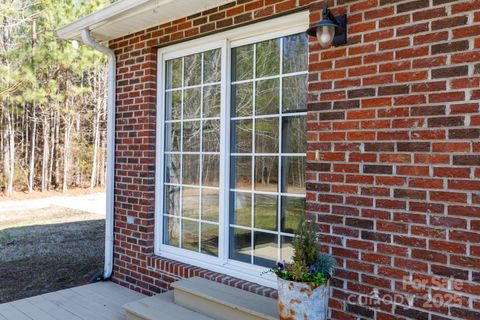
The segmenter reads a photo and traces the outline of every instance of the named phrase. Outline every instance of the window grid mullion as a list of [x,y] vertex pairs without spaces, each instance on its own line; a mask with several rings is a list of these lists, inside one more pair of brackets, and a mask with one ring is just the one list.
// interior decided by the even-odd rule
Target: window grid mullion
[[[254,233],[253,229],[254,227],[255,203],[254,187],[255,185],[255,158],[254,154],[256,150],[256,141],[255,137],[256,133],[256,122],[255,117],[252,121],[252,126],[253,130],[252,135],[252,146],[251,169],[251,192],[251,223],[250,227],[251,235],[251,240],[250,263],[254,265],[254,250],[255,252]],[[256,60],[256,56],[257,44],[253,44],[253,72],[252,95],[253,95],[252,102],[252,116],[254,117],[256,113]]]
[[[281,153],[283,152],[282,143],[283,127],[283,123],[281,115],[283,111],[282,99],[283,95],[283,89],[282,91],[283,83],[283,78],[284,77],[280,76],[279,81],[279,116],[280,114],[278,128],[279,132],[278,155],[278,166],[277,193],[278,191],[277,200],[277,256],[277,260],[280,260],[280,242],[281,238],[279,233],[281,230],[281,202],[282,198],[280,194],[282,187],[282,166],[281,159],[282,161]],[[283,36],[280,40],[280,75],[284,74],[283,73],[283,43],[284,39]]]
[[[181,97],[181,118],[180,143],[180,153],[181,151],[180,158],[180,183],[183,184],[183,172],[184,168],[183,157],[183,138],[184,122],[183,124],[184,116],[184,106],[185,90],[183,89],[185,82],[184,75],[185,65],[185,59],[186,58],[182,57],[182,64],[181,77],[182,81],[181,86],[182,84]],[[180,187],[179,206],[179,224],[180,222],[179,231],[179,247],[182,248],[183,246],[183,194],[184,190],[183,186]]]
[[200,129],[199,162],[200,166],[199,173],[199,198],[198,211],[199,209],[198,218],[198,251],[200,254],[202,245],[201,240],[202,231],[201,226],[202,226],[201,222],[203,217],[202,214],[202,200],[203,194],[202,190],[203,178],[203,160],[204,158],[202,154],[203,148],[203,111],[204,107],[203,102],[204,101],[203,96],[204,92],[203,88],[204,80],[204,51],[201,54],[201,71],[200,78],[201,82],[200,91]]

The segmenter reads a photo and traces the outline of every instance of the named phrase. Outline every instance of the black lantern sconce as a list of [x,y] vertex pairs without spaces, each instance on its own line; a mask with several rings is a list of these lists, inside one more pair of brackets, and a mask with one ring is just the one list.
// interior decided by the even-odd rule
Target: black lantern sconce
[[321,47],[326,48],[330,46],[330,45],[337,46],[347,43],[347,23],[346,14],[335,17],[328,8],[329,7],[325,6],[322,12],[322,18],[320,22],[315,26],[311,27],[307,30],[307,34],[313,37],[316,37]]

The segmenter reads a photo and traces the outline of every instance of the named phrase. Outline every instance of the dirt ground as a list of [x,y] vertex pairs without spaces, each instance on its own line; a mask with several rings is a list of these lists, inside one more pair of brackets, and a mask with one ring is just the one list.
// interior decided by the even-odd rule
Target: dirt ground
[[76,286],[89,283],[93,276],[103,268],[104,243],[104,220],[101,216],[76,210],[53,206],[46,208],[20,211],[0,212],[0,303],[2,303]]

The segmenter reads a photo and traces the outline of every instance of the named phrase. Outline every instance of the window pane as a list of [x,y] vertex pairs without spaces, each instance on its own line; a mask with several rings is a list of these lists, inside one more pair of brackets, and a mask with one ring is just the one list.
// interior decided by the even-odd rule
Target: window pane
[[252,157],[248,156],[232,156],[231,159],[232,176],[231,183],[231,187],[236,189],[251,190],[252,184]]
[[254,194],[254,201],[255,205],[254,210],[254,227],[259,229],[270,230],[274,231],[278,230],[277,219],[277,195],[268,195]]
[[221,77],[221,49],[216,49],[214,50],[206,51],[204,54],[204,83],[219,82]]
[[200,117],[201,105],[201,88],[193,88],[184,90],[184,94],[183,119],[196,119]]
[[[250,46],[232,49],[232,63],[230,143],[231,158],[230,163],[230,194],[229,198],[230,246],[229,258],[268,267],[272,267],[278,258],[289,261],[293,252],[292,237],[288,233],[293,232],[299,220],[305,213],[305,197],[306,123],[308,48],[308,39],[305,33],[260,42]],[[237,245],[241,236],[243,241],[241,245]]]
[[201,83],[201,74],[202,54],[198,53],[200,54],[195,54],[184,57],[184,86],[188,86],[197,85]]
[[220,85],[211,85],[203,88],[203,118],[219,117],[220,115],[221,93],[221,89]]
[[199,185],[200,163],[200,156],[198,155],[185,155],[184,153],[183,158],[183,162],[182,160],[184,170],[182,170],[183,177],[182,182],[183,184],[192,185]]
[[300,198],[288,197],[282,196],[282,210],[281,231],[284,232],[293,234],[297,228],[302,218],[305,214],[305,198]]
[[166,123],[165,126],[165,151],[180,151],[181,131],[181,123],[177,122],[173,123]]
[[239,47],[232,49],[232,77],[233,81],[237,81],[241,80],[252,79],[253,77],[253,49],[254,45],[248,45],[246,46]]
[[202,202],[201,219],[207,221],[211,221],[218,222],[219,218],[219,191],[211,189],[202,189]]
[[306,120],[305,116],[296,116],[294,117],[283,117],[282,132],[282,153],[306,153]]
[[182,248],[197,251],[199,250],[199,224],[197,221],[183,220],[182,221]]
[[198,188],[182,187],[182,216],[197,219],[199,219],[200,189]]
[[288,36],[284,38],[283,51],[283,74],[287,73],[298,72],[307,70],[308,60],[308,38],[304,32],[300,34]]
[[269,118],[265,119],[255,119],[255,153],[278,153],[279,135],[278,122],[279,124],[278,118]]
[[291,157],[282,157],[282,192],[298,194],[305,194],[306,191],[305,186],[305,156],[293,156]]
[[253,120],[249,119],[244,120],[233,120],[232,123],[232,144],[231,142],[233,148],[232,152],[239,153],[252,153],[252,146],[253,124]]
[[202,253],[214,256],[218,256],[218,226],[214,224],[202,223],[201,226],[201,251]]
[[202,171],[203,178],[202,185],[206,186],[219,187],[219,177],[220,159],[220,155],[203,155],[203,166]]
[[283,236],[281,236],[281,249],[280,253],[281,255],[280,260],[284,261],[288,263],[292,262],[293,260],[294,249],[293,248],[293,237]]
[[166,89],[182,87],[182,58],[178,58],[176,59],[170,60],[166,62]]
[[181,114],[182,110],[181,108],[182,96],[182,92],[179,90],[180,91],[176,91],[166,92],[166,103],[165,120],[180,120],[181,118]]
[[257,81],[256,86],[256,98],[255,102],[256,114],[257,115],[278,114],[279,110],[279,78]]
[[230,222],[232,224],[250,227],[251,225],[251,219],[252,215],[251,206],[251,200],[252,196],[250,193],[236,192],[230,192],[230,203],[232,210],[231,209]]
[[277,259],[278,237],[276,234],[265,233],[256,231],[254,234],[254,264],[266,267],[273,267],[275,264]]
[[230,228],[230,237],[229,242],[230,246],[229,255],[230,259],[233,259],[239,261],[250,263],[251,261],[251,231],[237,228]]
[[165,172],[164,170],[165,178],[165,182],[170,183],[179,184],[181,183],[180,179],[181,169],[181,156],[177,154],[166,154],[165,157]]
[[183,152],[198,152],[200,147],[200,127],[201,121],[189,121],[183,123]]
[[203,122],[203,152],[220,152],[220,120],[207,120]]
[[299,76],[284,77],[283,80],[282,106],[283,112],[298,111],[307,109],[307,75],[297,75]]
[[256,45],[256,78],[280,74],[280,39],[275,39],[261,42]]
[[171,217],[165,216],[164,219],[163,232],[164,238],[163,242],[168,245],[179,247],[180,245],[180,219],[178,218]]
[[165,188],[165,195],[164,212],[167,214],[171,215],[180,216],[180,187],[178,186],[172,186],[166,185]]
[[232,92],[231,105],[232,117],[238,117],[251,116],[253,113],[253,82],[244,83],[232,85]]
[[278,192],[278,157],[258,156],[260,157],[255,157],[255,191],[261,191]]

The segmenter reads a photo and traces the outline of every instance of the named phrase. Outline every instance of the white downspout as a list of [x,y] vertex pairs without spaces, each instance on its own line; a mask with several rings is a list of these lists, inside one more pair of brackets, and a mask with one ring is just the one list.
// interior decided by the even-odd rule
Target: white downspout
[[115,148],[115,117],[116,87],[116,57],[114,51],[96,42],[91,37],[89,29],[83,29],[81,35],[83,42],[96,50],[108,56],[108,80],[107,103],[107,163],[106,200],[105,245],[105,258],[103,276],[103,280],[110,278],[113,270],[113,245],[114,205],[114,170]]

